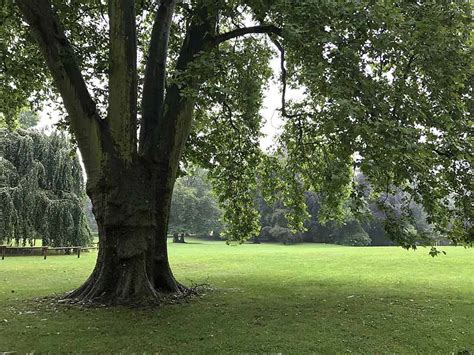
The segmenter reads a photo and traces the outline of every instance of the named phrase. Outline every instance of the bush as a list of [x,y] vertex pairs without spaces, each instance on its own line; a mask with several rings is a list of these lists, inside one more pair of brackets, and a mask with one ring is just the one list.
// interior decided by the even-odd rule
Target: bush
[[334,240],[336,244],[355,246],[367,246],[371,244],[371,239],[367,233],[362,227],[358,221],[349,221],[341,228],[336,232],[334,236]]
[[285,243],[291,240],[292,235],[289,229],[278,225],[274,225],[270,230],[270,234],[271,234],[273,239],[280,241],[284,243]]
[[289,228],[278,226],[280,225],[275,225],[269,229],[269,234],[271,235],[271,239],[279,241],[286,245],[287,244],[293,244],[298,243],[303,241],[301,235],[297,234],[293,234]]

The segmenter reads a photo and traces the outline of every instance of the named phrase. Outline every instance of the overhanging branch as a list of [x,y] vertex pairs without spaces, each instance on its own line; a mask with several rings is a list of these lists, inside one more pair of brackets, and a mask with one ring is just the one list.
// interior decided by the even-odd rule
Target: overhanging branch
[[216,45],[225,41],[235,38],[243,36],[249,34],[273,34],[281,37],[282,32],[281,28],[274,25],[258,25],[256,26],[246,27],[242,28],[238,28],[228,32],[217,35],[214,39],[214,44]]
[[305,152],[305,145],[303,141],[304,131],[303,127],[302,118],[306,115],[303,113],[289,114],[286,108],[286,100],[287,78],[287,70],[285,64],[285,50],[283,46],[278,39],[274,38],[274,36],[270,36],[272,41],[280,52],[280,65],[282,86],[281,99],[281,113],[283,117],[291,119],[296,119],[296,123],[298,128],[298,141],[302,149],[303,155]]
[[285,64],[285,50],[282,44],[276,39],[272,37],[270,37],[272,41],[280,52],[280,63],[281,77],[282,85],[281,106],[281,110],[282,116],[287,117],[286,106],[286,98],[287,76],[287,72]]

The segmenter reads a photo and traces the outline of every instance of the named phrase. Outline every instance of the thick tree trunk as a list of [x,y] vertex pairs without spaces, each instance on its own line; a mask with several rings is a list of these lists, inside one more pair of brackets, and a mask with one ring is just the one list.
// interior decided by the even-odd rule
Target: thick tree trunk
[[[175,280],[168,262],[166,231],[169,211],[158,214],[156,199],[168,200],[172,195],[157,195],[154,190],[154,181],[141,164],[134,164],[126,168],[117,165],[109,169],[99,185],[88,190],[99,229],[99,251],[95,269],[87,281],[79,288],[67,296],[81,302],[90,302],[120,304],[147,304],[159,302],[161,294],[182,293],[187,289]],[[169,201],[163,205],[169,206]]]
[[99,253],[95,268],[88,280],[78,289],[71,293],[69,297],[81,301],[120,304],[146,304],[158,302],[158,294],[151,283],[146,270],[146,250],[143,250],[143,245],[135,245],[134,240],[143,240],[153,232],[148,229],[135,228],[131,229],[120,226],[114,228],[99,226]]

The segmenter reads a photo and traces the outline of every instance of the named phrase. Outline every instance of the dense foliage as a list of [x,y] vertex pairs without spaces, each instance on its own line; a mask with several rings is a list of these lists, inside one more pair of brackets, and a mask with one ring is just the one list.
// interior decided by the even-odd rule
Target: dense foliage
[[[288,212],[282,201],[278,199],[272,204],[267,203],[262,197],[257,198],[256,204],[261,215],[260,222],[262,228],[259,236],[259,240],[281,241],[285,243],[294,243],[299,241],[342,244],[347,245],[392,245],[399,240],[409,241],[412,246],[420,245],[446,243],[446,239],[443,235],[438,233],[433,225],[427,222],[427,216],[421,205],[411,202],[406,212],[404,202],[408,197],[401,191],[374,200],[370,194],[366,194],[364,201],[367,205],[367,209],[363,215],[357,216],[353,214],[349,204],[343,206],[342,217],[338,219],[320,220],[321,195],[305,190],[304,197],[305,208],[308,212],[308,216],[304,223],[304,232],[298,232],[292,231],[286,218]],[[391,207],[390,211],[397,215],[387,214],[384,206],[389,203]],[[365,181],[364,176],[358,175],[358,181]],[[405,211],[411,218],[402,217]],[[400,228],[391,229],[392,224]]]
[[0,131],[0,202],[1,208],[0,243],[32,244],[36,239],[42,240],[43,245],[54,246],[81,246],[90,243],[91,239],[90,231],[83,210],[84,188],[82,169],[70,143],[63,134],[46,135],[40,132],[21,129],[10,131],[4,129]]
[[[305,207],[308,212],[308,216],[304,223],[304,231],[296,232],[291,229],[286,218],[288,212],[282,201],[278,197],[278,192],[274,191],[274,203],[267,203],[259,191],[254,202],[260,216],[259,223],[259,233],[253,235],[253,241],[258,242],[270,241],[291,244],[302,242],[331,243],[356,246],[375,245],[394,245],[394,240],[401,239],[410,240],[411,245],[440,244],[445,244],[449,241],[437,232],[433,225],[427,222],[427,215],[421,206],[412,201],[409,208],[410,219],[397,220],[398,225],[403,226],[396,230],[387,230],[386,224],[391,222],[380,203],[390,203],[392,210],[397,212],[399,219],[404,207],[404,201],[407,197],[402,191],[380,198],[383,200],[373,200],[367,192],[365,197],[368,208],[365,214],[357,218],[352,213],[349,205],[345,205],[342,219],[338,220],[319,221],[319,213],[321,206],[321,196],[311,191],[304,191]],[[219,233],[223,227],[220,221],[222,212],[218,205],[205,171],[197,168],[188,175],[178,178],[175,186],[172,203],[169,229],[170,233],[187,233],[206,238],[213,236],[219,238]],[[357,180],[361,183],[368,184],[363,175],[358,175]],[[400,233],[402,235],[388,235],[387,233]]]
[[[409,248],[417,245],[405,226],[411,218],[410,205],[415,202],[423,206],[429,223],[435,225],[438,233],[450,236],[453,241],[470,244],[474,237],[472,222],[472,143],[468,137],[472,108],[472,81],[473,69],[471,11],[467,3],[349,2],[277,1],[250,5],[258,20],[279,24],[283,29],[283,34],[277,45],[281,50],[283,91],[281,116],[285,123],[277,143],[275,156],[262,156],[258,151],[256,133],[261,122],[257,109],[261,103],[261,88],[267,77],[266,61],[268,57],[268,42],[253,38],[232,44],[232,50],[240,57],[232,60],[233,66],[217,72],[200,93],[204,98],[196,119],[196,135],[192,136],[189,156],[198,155],[198,161],[208,164],[219,196],[225,208],[224,219],[230,227],[228,236],[236,239],[256,233],[258,217],[252,207],[252,197],[257,189],[253,172],[260,166],[264,195],[271,199],[276,189],[285,208],[289,229],[302,231],[307,215],[303,191],[313,191],[320,196],[320,220],[343,219],[345,206],[351,205],[353,214],[358,216],[367,212],[362,185],[357,181],[355,172],[360,170],[371,184],[371,199],[379,202],[389,220],[384,226],[397,243]],[[404,191],[403,207],[397,210],[383,197],[395,194]],[[305,91],[299,100],[285,100],[286,85]],[[246,50],[251,44],[263,50],[250,57]],[[249,81],[256,87],[239,88]],[[217,101],[207,90],[219,93]],[[242,58],[246,59],[245,66],[240,66]]]
[[27,129],[36,126],[39,121],[39,115],[35,112],[24,108],[19,111],[21,112],[13,118],[7,119],[4,113],[0,112],[0,129],[8,128],[13,129],[18,128],[22,128]]
[[[290,193],[283,195],[285,205],[296,211],[304,211],[304,205],[301,190],[313,190],[322,196],[321,219],[343,216],[345,204],[352,203],[354,213],[363,213],[366,208],[361,198],[364,187],[355,178],[355,171],[361,171],[370,183],[372,198],[382,201],[381,207],[391,219],[386,225],[397,242],[407,247],[415,245],[409,234],[398,232],[404,229],[404,221],[410,218],[409,206],[412,201],[422,204],[428,215],[428,221],[435,223],[439,231],[448,234],[455,241],[472,242],[474,236],[472,226],[472,170],[471,163],[472,143],[468,140],[469,122],[472,112],[472,78],[473,70],[471,14],[466,5],[450,3],[436,4],[400,2],[348,3],[343,10],[338,2],[317,2],[307,1],[288,9],[284,17],[292,38],[287,42],[289,83],[297,87],[304,87],[307,94],[300,101],[288,103],[285,129],[280,138],[280,154],[288,159],[276,161],[281,165],[281,183]],[[406,192],[402,208],[396,212],[384,197],[400,191]],[[289,223],[297,229],[303,224],[304,219],[289,218]]]

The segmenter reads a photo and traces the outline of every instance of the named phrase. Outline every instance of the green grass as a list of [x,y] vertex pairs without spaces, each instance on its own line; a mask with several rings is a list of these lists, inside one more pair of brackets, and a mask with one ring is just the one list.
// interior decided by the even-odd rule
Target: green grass
[[357,248],[310,244],[287,246],[269,244],[230,246],[217,242],[197,242],[184,245],[170,244],[172,264],[178,278],[185,283],[209,283],[216,289],[185,304],[164,306],[156,309],[130,309],[122,308],[88,309],[69,308],[49,302],[35,302],[35,297],[64,292],[78,286],[90,274],[97,253],[82,253],[80,260],[73,256],[50,256],[46,261],[39,257],[8,257],[0,263],[0,351],[37,352],[51,351],[122,352],[239,353],[243,352],[324,353],[455,353],[466,350],[474,353],[474,249],[444,247],[448,254],[433,258],[427,255],[428,250],[407,251],[394,247]]

